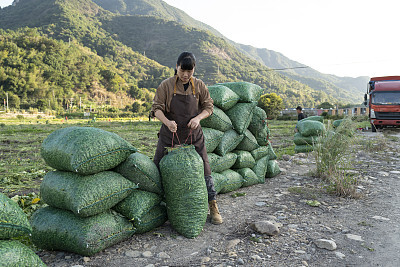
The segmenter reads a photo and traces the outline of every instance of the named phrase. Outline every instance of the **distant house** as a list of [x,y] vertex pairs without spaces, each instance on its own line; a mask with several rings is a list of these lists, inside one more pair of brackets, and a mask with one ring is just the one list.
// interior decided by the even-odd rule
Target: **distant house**
[[[354,116],[367,115],[369,111],[367,107],[352,107],[352,108],[330,109],[305,108],[303,108],[303,113],[304,113],[308,116],[321,116],[325,111],[329,115],[349,115]],[[297,113],[295,108],[290,108],[292,109],[285,109],[281,111],[281,115],[297,116]]]

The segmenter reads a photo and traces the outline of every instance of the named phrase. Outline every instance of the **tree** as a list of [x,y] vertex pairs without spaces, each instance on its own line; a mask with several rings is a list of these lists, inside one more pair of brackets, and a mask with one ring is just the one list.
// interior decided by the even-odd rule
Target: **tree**
[[18,108],[16,109],[20,108],[20,98],[16,95],[11,92],[9,92],[8,95],[8,101],[9,107]]
[[320,104],[317,106],[317,108],[322,109],[328,109],[336,107],[334,105],[329,103],[330,102],[324,102]]
[[131,111],[134,113],[138,113],[143,112],[144,107],[139,104],[138,102],[134,102],[132,105],[132,107]]
[[264,109],[268,117],[273,119],[277,117],[282,109],[284,108],[283,101],[281,97],[274,93],[271,93],[267,94],[261,95],[258,105],[260,108]]

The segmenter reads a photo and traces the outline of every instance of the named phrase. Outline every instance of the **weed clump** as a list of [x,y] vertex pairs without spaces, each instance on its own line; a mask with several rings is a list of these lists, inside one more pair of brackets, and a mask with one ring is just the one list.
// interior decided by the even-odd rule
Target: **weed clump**
[[316,169],[314,175],[322,178],[328,182],[326,189],[330,192],[343,197],[359,197],[356,188],[358,181],[354,173],[350,172],[354,158],[354,153],[353,148],[356,141],[355,131],[356,127],[355,123],[349,118],[345,118],[337,128],[333,131],[328,124],[327,132],[321,136],[320,143],[314,145],[314,152],[316,163]]

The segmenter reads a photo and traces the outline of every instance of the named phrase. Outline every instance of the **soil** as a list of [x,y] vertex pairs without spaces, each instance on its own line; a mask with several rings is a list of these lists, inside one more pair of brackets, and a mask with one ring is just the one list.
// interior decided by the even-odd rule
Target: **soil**
[[[297,154],[293,156],[284,155],[285,160],[279,160],[282,173],[262,184],[240,189],[234,192],[246,193],[244,196],[232,197],[233,192],[218,196],[218,204],[224,220],[223,225],[214,225],[207,221],[201,234],[193,239],[188,239],[175,232],[168,222],[153,231],[143,234],[135,234],[132,238],[108,248],[92,257],[85,257],[71,253],[55,251],[41,251],[37,253],[48,266],[177,266],[224,266],[400,266],[400,228],[398,223],[400,216],[400,132],[391,132],[396,137],[384,136],[380,133],[361,133],[365,141],[380,140],[378,146],[372,146],[369,151],[361,150],[357,153],[353,173],[358,179],[359,183],[357,188],[360,198],[343,198],[327,193],[322,180],[311,176],[309,171],[316,167],[312,154]],[[251,227],[253,223],[267,220],[279,227],[279,233],[275,235],[260,234]],[[327,239],[327,250],[316,245],[318,239]],[[321,204],[317,207],[308,204],[310,200],[316,200]]]

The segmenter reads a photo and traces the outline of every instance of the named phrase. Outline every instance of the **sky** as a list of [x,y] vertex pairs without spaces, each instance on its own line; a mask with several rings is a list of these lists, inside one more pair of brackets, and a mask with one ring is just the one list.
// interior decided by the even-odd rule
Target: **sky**
[[[400,8],[400,1],[394,0],[249,0],[164,0],[169,4],[182,10],[195,19],[211,26],[228,38],[238,43],[249,45],[259,48],[264,48],[281,53],[289,58],[323,73],[352,77],[365,76],[385,76],[400,75],[400,37],[396,37],[400,23],[398,12]],[[11,4],[14,0],[0,0],[0,5],[3,7]]]

